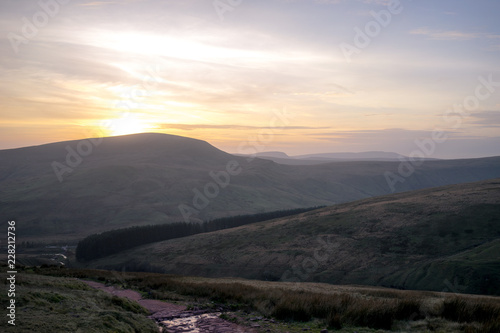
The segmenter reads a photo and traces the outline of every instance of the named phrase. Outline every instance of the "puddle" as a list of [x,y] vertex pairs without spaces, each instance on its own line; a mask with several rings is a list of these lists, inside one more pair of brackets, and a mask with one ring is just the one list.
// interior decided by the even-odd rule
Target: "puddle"
[[217,319],[221,313],[217,312],[218,313],[209,313],[191,316],[182,317],[182,313],[180,318],[177,318],[170,320],[161,321],[161,323],[164,327],[164,331],[169,332],[179,332],[199,333],[201,332],[197,325],[201,320]]
[[100,282],[82,280],[83,282],[92,287],[119,297],[125,297],[135,302],[147,309],[153,314],[147,317],[154,320],[158,326],[159,332],[170,333],[206,333],[210,332],[227,333],[254,333],[255,329],[237,325],[237,324],[220,318],[221,312],[206,313],[207,310],[197,310],[189,311],[183,306],[158,300],[142,299],[140,294],[135,291],[127,289],[121,289],[111,286],[106,286]]

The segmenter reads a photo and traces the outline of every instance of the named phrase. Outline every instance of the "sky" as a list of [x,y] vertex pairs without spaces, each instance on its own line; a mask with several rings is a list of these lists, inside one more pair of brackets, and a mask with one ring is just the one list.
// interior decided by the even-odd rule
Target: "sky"
[[227,152],[283,151],[290,155],[336,152],[391,151],[408,156],[416,152],[435,158],[500,156],[500,1],[491,0],[154,0],[90,1],[86,0],[1,0],[0,9],[0,150],[68,140],[143,132],[160,132],[202,139]]

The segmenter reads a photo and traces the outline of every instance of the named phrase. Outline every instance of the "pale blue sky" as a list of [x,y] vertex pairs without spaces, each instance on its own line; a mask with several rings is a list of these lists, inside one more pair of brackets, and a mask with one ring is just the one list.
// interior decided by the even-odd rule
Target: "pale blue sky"
[[[239,146],[266,131],[273,135],[259,145],[264,150],[281,150],[291,155],[318,152],[385,150],[408,155],[418,147],[414,141],[430,138],[435,129],[448,130],[448,140],[437,145],[432,157],[456,158],[500,155],[500,85],[494,86],[487,96],[465,114],[442,114],[475,96],[480,77],[500,83],[500,2],[491,0],[400,1],[398,13],[393,13],[389,24],[373,36],[369,45],[358,49],[348,62],[339,45],[355,45],[355,27],[364,32],[367,24],[376,24],[370,12],[388,11],[388,0],[222,0],[218,3],[233,4],[221,17],[210,0],[157,1],[149,0],[110,1],[54,0],[28,1],[4,0],[0,3],[0,99],[0,149],[82,138],[94,134],[114,135],[140,131],[164,132],[203,139],[226,151],[237,152]],[[275,113],[284,111],[290,115],[286,125],[269,130]],[[35,34],[26,27],[26,20],[33,24],[34,17],[40,20]],[[38,3],[50,3],[47,15]]]

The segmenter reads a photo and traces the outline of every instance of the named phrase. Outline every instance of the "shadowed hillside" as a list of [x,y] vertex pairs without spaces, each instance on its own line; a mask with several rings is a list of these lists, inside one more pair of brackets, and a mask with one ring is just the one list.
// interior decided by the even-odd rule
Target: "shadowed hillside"
[[156,270],[170,273],[216,277],[231,276],[259,279],[324,282],[336,284],[358,284],[388,286],[407,289],[418,289],[500,295],[500,268],[498,256],[500,248],[500,179],[487,181],[437,188],[380,197],[333,206],[294,216],[221,231],[162,242],[142,247],[94,262],[91,267],[136,269],[146,262]]
[[[392,193],[384,175],[388,171],[397,173],[400,162],[342,162],[303,166],[282,165],[258,158],[252,159],[230,155],[203,141],[164,134],[139,134],[125,136],[64,142],[32,147],[0,151],[0,218],[4,221],[11,219],[19,220],[19,237],[26,240],[42,240],[46,242],[57,240],[78,240],[89,234],[125,227],[183,221],[179,205],[190,207],[185,215],[192,221],[197,221],[230,216],[321,205],[328,205]],[[435,186],[500,177],[500,157],[468,160],[427,161],[410,176],[396,186],[396,191],[405,191]],[[216,194],[206,201],[196,199],[196,191],[204,192],[206,184],[216,185],[212,175],[227,171],[228,165],[237,170],[230,178],[224,188],[217,186],[208,190]],[[200,209],[195,209],[194,198]]]

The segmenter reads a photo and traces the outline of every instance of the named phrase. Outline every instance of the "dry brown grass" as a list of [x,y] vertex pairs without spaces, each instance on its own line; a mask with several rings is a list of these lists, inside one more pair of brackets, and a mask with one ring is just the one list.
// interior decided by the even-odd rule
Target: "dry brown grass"
[[54,269],[47,269],[42,273],[98,279],[110,283],[117,283],[144,291],[157,298],[168,299],[174,295],[182,295],[199,300],[205,299],[232,308],[257,310],[264,315],[287,321],[308,321],[315,318],[322,320],[332,328],[340,328],[345,326],[366,327],[377,329],[392,329],[396,322],[417,322],[425,320],[428,329],[433,329],[444,323],[461,327],[460,331],[469,332],[500,332],[500,298],[494,297],[450,294],[430,292],[391,290],[386,288],[347,286],[337,286],[309,283],[304,284],[254,281],[239,279],[210,279],[146,273],[112,273],[107,271]]

